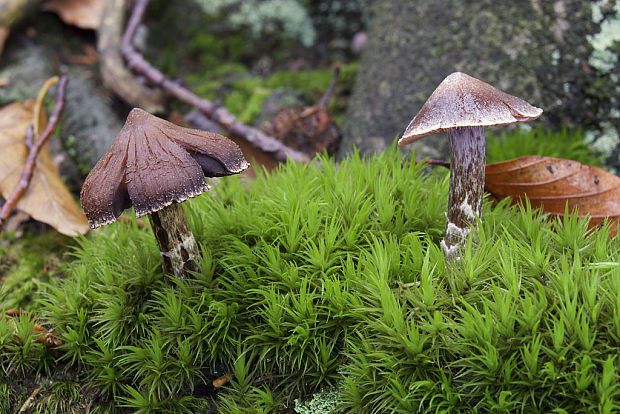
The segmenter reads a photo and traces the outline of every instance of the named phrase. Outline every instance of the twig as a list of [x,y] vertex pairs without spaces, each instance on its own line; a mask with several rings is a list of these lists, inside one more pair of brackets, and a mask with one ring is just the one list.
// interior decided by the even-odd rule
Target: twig
[[[32,177],[36,162],[37,157],[42,148],[48,140],[55,128],[64,107],[64,101],[66,85],[68,80],[66,76],[61,76],[58,82],[55,107],[44,130],[38,140],[34,143],[32,138],[28,138],[29,133],[32,134],[32,131],[27,132],[26,141],[26,145],[30,144],[28,156],[26,160],[22,174],[16,187],[7,199],[0,210],[0,233],[2,230],[3,224],[9,216],[15,205],[28,187]],[[32,125],[27,129],[32,130]],[[39,119],[35,119],[35,124],[38,120]]]
[[444,167],[450,169],[450,162],[445,161],[441,160],[431,159],[424,159],[426,160],[419,161],[415,161],[415,163],[425,163],[431,165],[436,165]]
[[154,84],[159,86],[177,98],[194,106],[200,111],[222,126],[233,135],[246,140],[255,146],[266,152],[273,153],[278,160],[284,161],[289,157],[295,161],[304,162],[309,162],[309,157],[301,152],[288,147],[281,142],[257,129],[240,122],[226,109],[196,95],[181,85],[166,78],[164,74],[147,62],[139,52],[134,49],[132,42],[135,32],[143,17],[150,0],[135,0],[133,9],[120,44],[120,51],[126,61],[129,68],[135,72],[140,74]]
[[326,107],[334,91],[339,79],[340,71],[340,67],[337,63],[333,65],[334,75],[330,84],[325,92],[318,102],[318,106]]
[[43,382],[39,387],[34,390],[27,400],[23,404],[18,412],[18,414],[26,413],[29,412],[33,405],[36,398],[39,393],[43,388],[45,386],[49,385],[51,382],[47,379],[43,381]]

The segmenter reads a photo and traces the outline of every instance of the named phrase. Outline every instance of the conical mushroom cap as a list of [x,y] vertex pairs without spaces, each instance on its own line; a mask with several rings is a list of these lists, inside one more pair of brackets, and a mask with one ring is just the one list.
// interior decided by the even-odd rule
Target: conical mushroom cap
[[521,99],[507,94],[488,84],[461,72],[455,72],[445,78],[432,94],[408,126],[404,134],[399,141],[398,145],[405,145],[415,141],[425,136],[459,127],[494,126],[529,121],[537,118],[543,113],[542,109],[533,106]]
[[210,189],[204,177],[212,177],[229,175],[241,172],[249,166],[239,148],[233,141],[215,133],[181,127],[154,116],[136,107],[130,113],[125,124],[107,151],[87,176],[81,191],[81,203],[92,229],[115,221],[125,209],[133,205],[137,217],[157,211],[175,202],[181,202]]

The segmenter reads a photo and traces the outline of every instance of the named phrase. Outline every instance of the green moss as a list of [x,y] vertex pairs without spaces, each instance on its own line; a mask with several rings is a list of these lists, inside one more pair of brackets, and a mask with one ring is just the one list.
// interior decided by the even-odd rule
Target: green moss
[[[67,365],[78,368],[81,389],[96,390],[98,402],[135,412],[194,412],[214,404],[226,413],[273,412],[294,409],[294,398],[306,399],[322,389],[338,390],[339,410],[357,413],[384,412],[551,412],[617,412],[620,408],[618,347],[620,343],[620,242],[608,237],[607,228],[588,233],[586,220],[570,217],[554,223],[528,207],[484,204],[481,229],[463,251],[460,267],[447,268],[438,244],[444,232],[448,177],[443,170],[426,176],[423,165],[409,164],[393,150],[366,161],[354,156],[338,166],[324,157],[319,167],[291,163],[248,184],[233,178],[220,180],[215,190],[185,203],[191,226],[202,250],[202,271],[186,283],[171,287],[161,269],[159,253],[151,232],[132,223],[115,223],[79,241],[74,261],[65,265],[66,279],[53,278],[39,289],[40,312],[63,342],[52,361],[44,349],[24,350],[24,343],[33,346],[30,320],[6,321],[0,317],[0,364],[11,372],[59,372]],[[218,391],[211,386],[212,379],[228,374],[229,383]]]
[[537,155],[569,159],[589,165],[601,166],[602,162],[602,157],[596,155],[580,129],[569,130],[566,126],[557,131],[553,131],[540,126],[530,130],[524,129],[516,130],[510,133],[502,133],[500,137],[494,137],[492,132],[488,133],[487,148],[487,163],[493,163],[530,155]]
[[[227,65],[221,67],[211,76],[193,74],[187,78],[196,93],[209,99],[222,101],[225,107],[247,124],[254,122],[260,114],[265,100],[271,93],[280,88],[294,89],[305,94],[308,105],[315,104],[329,85],[333,77],[333,70],[329,68],[294,72],[288,71],[277,72],[266,78],[248,75],[239,65]],[[338,96],[347,95],[353,86],[358,63],[341,65],[340,78],[336,92],[336,97],[330,101],[330,112],[337,118],[343,115],[345,110],[343,98],[338,100]]]
[[70,238],[53,231],[48,231],[38,235],[26,231],[19,239],[13,232],[6,232],[0,233],[0,311],[12,309],[35,310],[38,304],[32,300],[39,287],[39,283],[60,275],[60,267],[65,258],[65,254],[70,250],[73,243]]

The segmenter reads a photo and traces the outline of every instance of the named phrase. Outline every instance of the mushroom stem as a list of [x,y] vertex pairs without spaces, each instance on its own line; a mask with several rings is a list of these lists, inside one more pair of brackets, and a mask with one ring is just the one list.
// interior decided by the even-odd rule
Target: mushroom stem
[[153,232],[157,241],[163,263],[163,269],[165,273],[173,274],[181,280],[188,276],[190,271],[200,271],[199,260],[199,251],[183,210],[182,206],[175,202],[170,205],[158,211],[149,214],[149,218]]
[[450,130],[449,134],[451,149],[451,164],[448,206],[446,216],[447,220],[444,238],[441,243],[442,249],[447,261],[459,260],[459,248],[465,245],[471,229],[477,230],[477,218],[481,217],[481,210],[484,187],[485,173],[485,136],[483,127],[464,127]]

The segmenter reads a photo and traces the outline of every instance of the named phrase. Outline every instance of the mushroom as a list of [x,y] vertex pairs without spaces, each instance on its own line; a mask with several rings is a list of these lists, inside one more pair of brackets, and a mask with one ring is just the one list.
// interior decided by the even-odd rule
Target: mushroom
[[542,113],[542,109],[533,106],[521,99],[507,94],[484,82],[460,72],[455,72],[446,77],[435,90],[408,126],[398,145],[406,145],[428,135],[443,131],[448,133],[451,147],[451,167],[448,206],[446,216],[447,220],[444,238],[441,243],[442,249],[447,260],[458,259],[458,249],[465,244],[472,227],[477,230],[477,221],[481,216],[481,211],[485,174],[485,140],[484,127],[529,121],[538,118]]
[[107,151],[97,163],[86,178],[81,191],[81,203],[91,228],[96,228],[116,221],[124,209],[133,205],[137,217],[148,214],[151,225],[160,250],[164,271],[182,279],[191,271],[199,271],[198,248],[180,203],[210,189],[204,177],[217,177],[239,173],[249,166],[238,146],[227,138],[215,133],[181,127],[154,116],[138,108],[134,108],[128,116],[125,124]]

